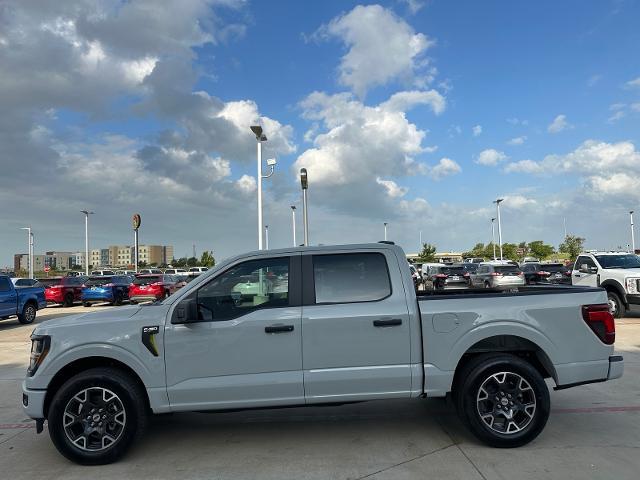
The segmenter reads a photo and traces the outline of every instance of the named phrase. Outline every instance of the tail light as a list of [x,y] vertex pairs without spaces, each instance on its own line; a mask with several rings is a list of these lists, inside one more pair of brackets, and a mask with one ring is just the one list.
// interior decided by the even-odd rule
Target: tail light
[[504,275],[500,272],[493,272],[492,271],[491,276],[501,276]]
[[524,273],[522,271],[518,271],[517,274],[517,276],[522,277],[520,276],[524,276]]
[[469,278],[470,276],[471,275],[467,272],[463,275],[465,278]]
[[439,278],[444,279],[448,278],[448,275],[444,274],[437,274],[436,273],[435,278]]
[[566,271],[565,270],[564,275],[570,277],[571,275],[571,271]]
[[595,304],[582,306],[582,315],[584,320],[591,329],[602,342],[608,345],[613,345],[615,341],[615,323],[614,318],[610,311],[608,304]]
[[114,285],[113,283],[110,283],[103,285],[103,287],[113,287]]
[[537,275],[542,276],[549,276],[550,274],[550,272],[544,271],[540,271],[536,272]]

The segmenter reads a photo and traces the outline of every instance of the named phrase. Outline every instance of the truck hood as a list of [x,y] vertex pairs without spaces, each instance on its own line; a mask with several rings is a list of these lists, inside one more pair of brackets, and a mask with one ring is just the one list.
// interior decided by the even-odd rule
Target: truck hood
[[72,327],[80,325],[112,323],[117,322],[126,321],[144,309],[149,307],[137,306],[127,306],[115,308],[110,308],[103,311],[96,311],[66,316],[58,318],[47,320],[38,325],[33,333],[37,334],[46,334],[49,330],[68,327]]

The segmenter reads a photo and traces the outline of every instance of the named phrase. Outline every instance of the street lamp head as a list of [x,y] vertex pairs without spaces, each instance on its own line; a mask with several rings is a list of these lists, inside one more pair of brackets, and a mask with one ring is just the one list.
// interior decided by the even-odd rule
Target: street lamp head
[[94,214],[96,212],[85,210],[81,210],[81,213],[84,213],[86,215]]
[[256,125],[250,127],[251,131],[255,134],[256,138],[257,141],[262,142],[267,141],[267,137],[263,132],[262,126]]
[[291,208],[294,212],[296,210],[296,206],[295,205],[291,205]]
[[494,217],[495,218],[491,218],[491,221],[492,223],[495,222],[496,218]]
[[302,168],[300,171],[300,177],[302,189],[304,190],[308,189],[308,177],[306,168]]
[[494,203],[499,204],[505,200],[503,198],[499,198],[497,199],[492,203]]
[[267,159],[267,166],[275,166],[277,164],[277,160],[274,158],[269,158],[271,159]]

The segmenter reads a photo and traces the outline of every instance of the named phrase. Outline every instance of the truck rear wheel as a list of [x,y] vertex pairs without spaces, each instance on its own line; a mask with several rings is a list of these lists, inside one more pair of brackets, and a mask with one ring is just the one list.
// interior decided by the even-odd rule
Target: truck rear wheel
[[66,307],[72,307],[74,304],[74,297],[72,293],[67,293],[64,297],[63,306]]
[[22,324],[28,324],[32,323],[35,319],[37,310],[33,303],[27,303],[23,308],[22,313],[18,314],[18,321]]
[[511,448],[527,444],[538,436],[543,429],[548,419],[550,410],[550,396],[544,379],[532,365],[513,355],[501,354],[481,356],[471,361],[460,375],[460,381],[457,389],[456,402],[459,415],[476,437],[488,445],[503,448]]
[[111,463],[119,459],[142,434],[147,420],[145,393],[139,385],[127,374],[119,370],[111,368],[94,368],[76,375],[65,382],[55,395],[49,408],[48,421],[49,434],[58,451],[72,461],[86,465],[99,465]]

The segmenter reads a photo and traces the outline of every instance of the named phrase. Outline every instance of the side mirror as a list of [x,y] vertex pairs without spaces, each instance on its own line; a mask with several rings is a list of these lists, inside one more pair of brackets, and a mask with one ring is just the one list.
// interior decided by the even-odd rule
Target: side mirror
[[180,324],[195,323],[199,321],[197,301],[195,298],[186,298],[178,303],[173,313],[171,323],[174,324]]

